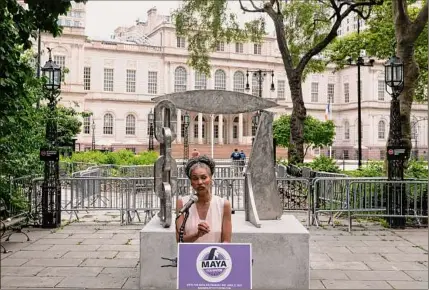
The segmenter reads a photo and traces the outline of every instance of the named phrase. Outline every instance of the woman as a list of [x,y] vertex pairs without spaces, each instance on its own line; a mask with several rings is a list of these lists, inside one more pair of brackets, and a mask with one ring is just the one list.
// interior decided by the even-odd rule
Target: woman
[[[212,178],[215,167],[214,161],[210,158],[206,156],[199,156],[189,160],[185,167],[185,171],[199,200],[191,206],[189,210],[189,216],[185,227],[183,239],[185,243],[227,243],[231,242],[232,225],[231,220],[231,205],[229,201],[218,196],[212,195]],[[190,196],[185,196],[177,201],[177,212],[188,202]],[[179,242],[179,231],[185,217],[182,215],[176,222],[176,238]]]

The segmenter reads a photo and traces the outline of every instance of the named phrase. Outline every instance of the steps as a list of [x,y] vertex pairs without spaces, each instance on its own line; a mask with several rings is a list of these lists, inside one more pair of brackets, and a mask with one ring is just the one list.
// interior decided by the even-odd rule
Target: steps
[[[228,144],[220,145],[215,143],[213,150],[214,159],[230,159],[231,153],[235,150],[233,149],[243,150],[247,157],[249,157],[251,152],[251,145]],[[190,157],[194,148],[202,155],[211,156],[211,144],[189,144],[189,157]],[[183,144],[172,144],[172,156],[177,159],[183,158],[183,152],[184,148]],[[277,151],[277,159],[281,157],[287,157],[287,148],[277,148],[276,153]]]

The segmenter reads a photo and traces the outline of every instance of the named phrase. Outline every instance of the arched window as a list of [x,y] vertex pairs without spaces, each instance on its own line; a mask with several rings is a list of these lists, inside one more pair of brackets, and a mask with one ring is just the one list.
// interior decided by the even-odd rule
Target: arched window
[[207,86],[207,79],[205,75],[201,73],[197,72],[195,72],[195,90],[205,90]]
[[112,114],[108,113],[104,115],[103,132],[103,134],[110,135],[114,134],[113,133],[113,118]]
[[233,137],[234,139],[238,138],[238,133],[239,121],[239,117],[235,117],[233,120]]
[[348,121],[345,121],[344,126],[344,138],[345,140],[349,140],[350,138],[350,126]]
[[[199,115],[197,114],[194,120],[194,138],[198,138],[198,125]],[[202,138],[205,138],[206,120],[203,115],[202,120]]]
[[222,70],[218,69],[220,70],[216,70],[215,75],[215,80],[214,89],[217,90],[226,90],[226,73]]
[[83,121],[83,133],[86,134],[90,134],[91,122],[91,116],[84,116]]
[[181,67],[177,67],[175,70],[174,85],[174,91],[177,92],[182,92],[186,91],[187,85],[187,73],[185,68]]
[[380,122],[379,120],[378,127],[378,138],[381,139],[385,139],[385,134],[386,128],[385,123],[382,119]]
[[[259,75],[255,73],[253,73],[252,78],[252,95],[257,96],[259,96]],[[263,76],[261,76],[262,79],[261,84],[263,87],[263,83],[264,79]],[[261,89],[262,91],[262,88]]]
[[244,73],[240,72],[242,71],[238,71],[234,73],[233,82],[233,90],[239,92],[244,92],[245,86],[245,78]]
[[126,116],[126,135],[135,135],[136,130],[135,125],[136,127],[136,119],[134,115],[130,114]]

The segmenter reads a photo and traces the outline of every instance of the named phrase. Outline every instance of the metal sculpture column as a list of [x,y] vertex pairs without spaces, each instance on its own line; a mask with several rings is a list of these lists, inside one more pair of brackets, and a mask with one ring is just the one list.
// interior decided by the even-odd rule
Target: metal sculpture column
[[182,126],[184,126],[184,131],[183,129],[184,137],[183,135],[184,141],[184,148],[183,163],[185,164],[189,158],[189,130],[188,132],[190,121],[190,116],[188,112],[184,113],[183,122]]
[[160,211],[158,215],[161,221],[161,225],[165,228],[169,228],[172,222],[172,203],[173,193],[177,192],[177,165],[175,159],[172,158],[171,153],[171,147],[172,143],[176,138],[176,128],[177,118],[175,105],[169,101],[165,100],[159,102],[155,107],[154,111],[155,127],[155,137],[160,145],[160,156],[156,162],[154,168],[154,190],[160,199]]

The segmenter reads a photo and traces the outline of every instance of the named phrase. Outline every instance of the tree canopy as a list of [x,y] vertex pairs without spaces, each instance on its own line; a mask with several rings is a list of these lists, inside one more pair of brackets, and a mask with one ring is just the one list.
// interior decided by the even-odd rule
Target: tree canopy
[[[396,45],[395,36],[395,25],[393,18],[392,0],[385,0],[383,5],[374,7],[371,17],[366,22],[367,28],[359,33],[352,33],[346,36],[336,39],[328,48],[324,54],[333,62],[337,65],[339,69],[345,66],[347,57],[357,58],[361,50],[365,50],[367,55],[379,59],[386,59],[395,54]],[[420,34],[415,42],[415,58],[418,65],[421,70],[419,76],[414,96],[414,100],[419,102],[427,100],[427,87],[428,71],[427,67],[428,59],[428,35],[426,26],[423,32]],[[417,6],[407,5],[407,10],[409,16],[412,22],[417,18],[422,8]],[[413,4],[417,1],[408,1],[408,4]]]
[[[335,135],[335,126],[332,120],[325,121],[321,121],[312,116],[307,116],[304,122],[304,129],[305,155],[309,148],[325,147],[332,145]],[[273,134],[276,141],[279,146],[285,147],[289,147],[290,133],[290,127],[291,115],[283,115],[274,121],[273,128]]]
[[[235,1],[221,0],[182,0],[182,6],[174,15],[177,35],[187,37],[189,54],[188,64],[206,75],[210,76],[210,61],[209,54],[216,49],[218,42],[260,42],[266,34],[265,15],[269,17],[274,25],[278,47],[289,84],[293,106],[290,125],[291,130],[288,154],[288,161],[294,164],[302,163],[304,159],[304,121],[306,117],[306,110],[302,90],[302,83],[309,72],[323,71],[326,64],[320,55],[330,42],[336,38],[338,29],[344,19],[352,13],[357,13],[364,18],[368,16],[372,6],[379,4],[382,0],[327,1],[321,0],[291,1],[272,0],[268,1],[244,0]],[[238,6],[245,13],[252,13],[258,17],[241,25],[236,15],[228,10],[229,4]]]
[[0,4],[0,91],[0,177],[17,176],[31,173],[39,164],[38,152],[44,141],[46,118],[43,108],[37,109],[35,104],[45,96],[42,87],[43,80],[36,77],[34,63],[34,53],[30,49],[38,30],[49,32],[56,36],[61,33],[61,28],[57,24],[58,15],[66,13],[71,6],[70,1],[45,0],[26,0],[28,8],[24,8],[15,0],[2,0]]

